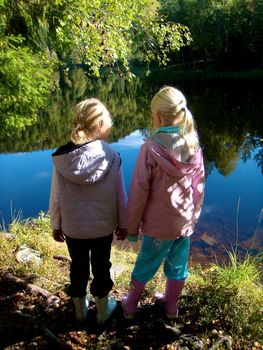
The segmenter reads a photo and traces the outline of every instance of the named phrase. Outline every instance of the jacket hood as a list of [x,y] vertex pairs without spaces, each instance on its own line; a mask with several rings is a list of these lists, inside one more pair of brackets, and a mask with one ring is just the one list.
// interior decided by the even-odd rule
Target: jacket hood
[[116,154],[105,141],[98,140],[78,146],[74,145],[72,142],[59,148],[52,156],[53,163],[58,172],[64,177],[73,182],[79,184],[91,184],[102,180],[109,170],[110,169]]
[[202,159],[201,149],[198,149],[195,154],[191,156],[185,140],[181,135],[174,133],[160,133],[154,135],[149,139],[147,143],[147,147],[155,160],[159,165],[163,169],[169,174],[173,176],[178,175],[178,172],[184,175],[191,174],[195,172],[200,166]]

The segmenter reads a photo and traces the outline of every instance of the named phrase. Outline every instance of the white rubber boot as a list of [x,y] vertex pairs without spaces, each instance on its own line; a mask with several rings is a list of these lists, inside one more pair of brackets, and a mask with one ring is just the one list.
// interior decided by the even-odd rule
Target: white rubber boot
[[97,323],[100,324],[104,324],[112,314],[116,308],[117,307],[117,303],[115,299],[112,297],[109,298],[108,295],[104,297],[100,299],[99,300],[96,296],[95,298],[97,310]]
[[75,315],[77,320],[80,321],[84,321],[86,320],[89,306],[89,298],[86,296],[79,298],[77,297],[73,298],[73,300],[75,308]]

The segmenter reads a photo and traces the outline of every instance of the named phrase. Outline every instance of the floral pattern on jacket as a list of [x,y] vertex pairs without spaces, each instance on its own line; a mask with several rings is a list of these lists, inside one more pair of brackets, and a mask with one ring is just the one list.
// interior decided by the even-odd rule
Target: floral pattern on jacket
[[194,227],[200,215],[204,196],[205,175],[202,152],[200,147],[193,156],[189,156],[188,150],[184,140],[179,134],[161,134],[147,140],[142,146],[137,160],[133,174],[128,203],[128,234],[137,236],[141,227],[142,233],[155,238],[164,240],[175,239],[181,236],[189,236],[193,233]]

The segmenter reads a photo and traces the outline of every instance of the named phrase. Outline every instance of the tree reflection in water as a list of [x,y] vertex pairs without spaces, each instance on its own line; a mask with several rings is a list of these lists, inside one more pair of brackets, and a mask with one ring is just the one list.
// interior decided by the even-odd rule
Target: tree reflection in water
[[[0,153],[9,153],[26,152],[54,148],[68,141],[73,122],[73,113],[76,103],[85,98],[95,96],[105,103],[112,115],[114,123],[111,140],[115,141],[126,136],[136,129],[141,129],[146,135],[150,124],[150,102],[153,95],[165,83],[143,78],[137,76],[131,79],[127,77],[112,73],[108,73],[96,80],[89,80],[81,68],[76,68],[65,73],[57,75],[57,89],[51,94],[49,105],[45,110],[41,111],[37,123],[23,131],[17,131],[14,136],[0,135]],[[170,82],[166,85],[171,84],[181,89],[188,98],[188,104],[195,117],[200,139],[204,152],[207,176],[215,167],[222,175],[227,176],[235,169],[237,162],[240,158],[244,161],[253,157],[259,168],[263,169],[263,148],[262,144],[263,128],[261,120],[263,112],[263,86],[262,82],[256,84],[252,81],[204,81],[194,82],[188,81]]]

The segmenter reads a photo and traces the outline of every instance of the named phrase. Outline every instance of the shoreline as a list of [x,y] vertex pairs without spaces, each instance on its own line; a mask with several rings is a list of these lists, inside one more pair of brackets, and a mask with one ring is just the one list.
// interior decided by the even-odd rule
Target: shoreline
[[135,66],[131,68],[132,73],[148,80],[153,81],[165,81],[173,79],[192,81],[196,81],[203,80],[207,81],[220,80],[224,81],[225,80],[229,81],[230,80],[234,81],[245,80],[263,80],[263,69],[249,69],[237,71],[223,71],[208,69],[182,69],[174,65],[164,67],[153,67],[148,70],[146,66]]

